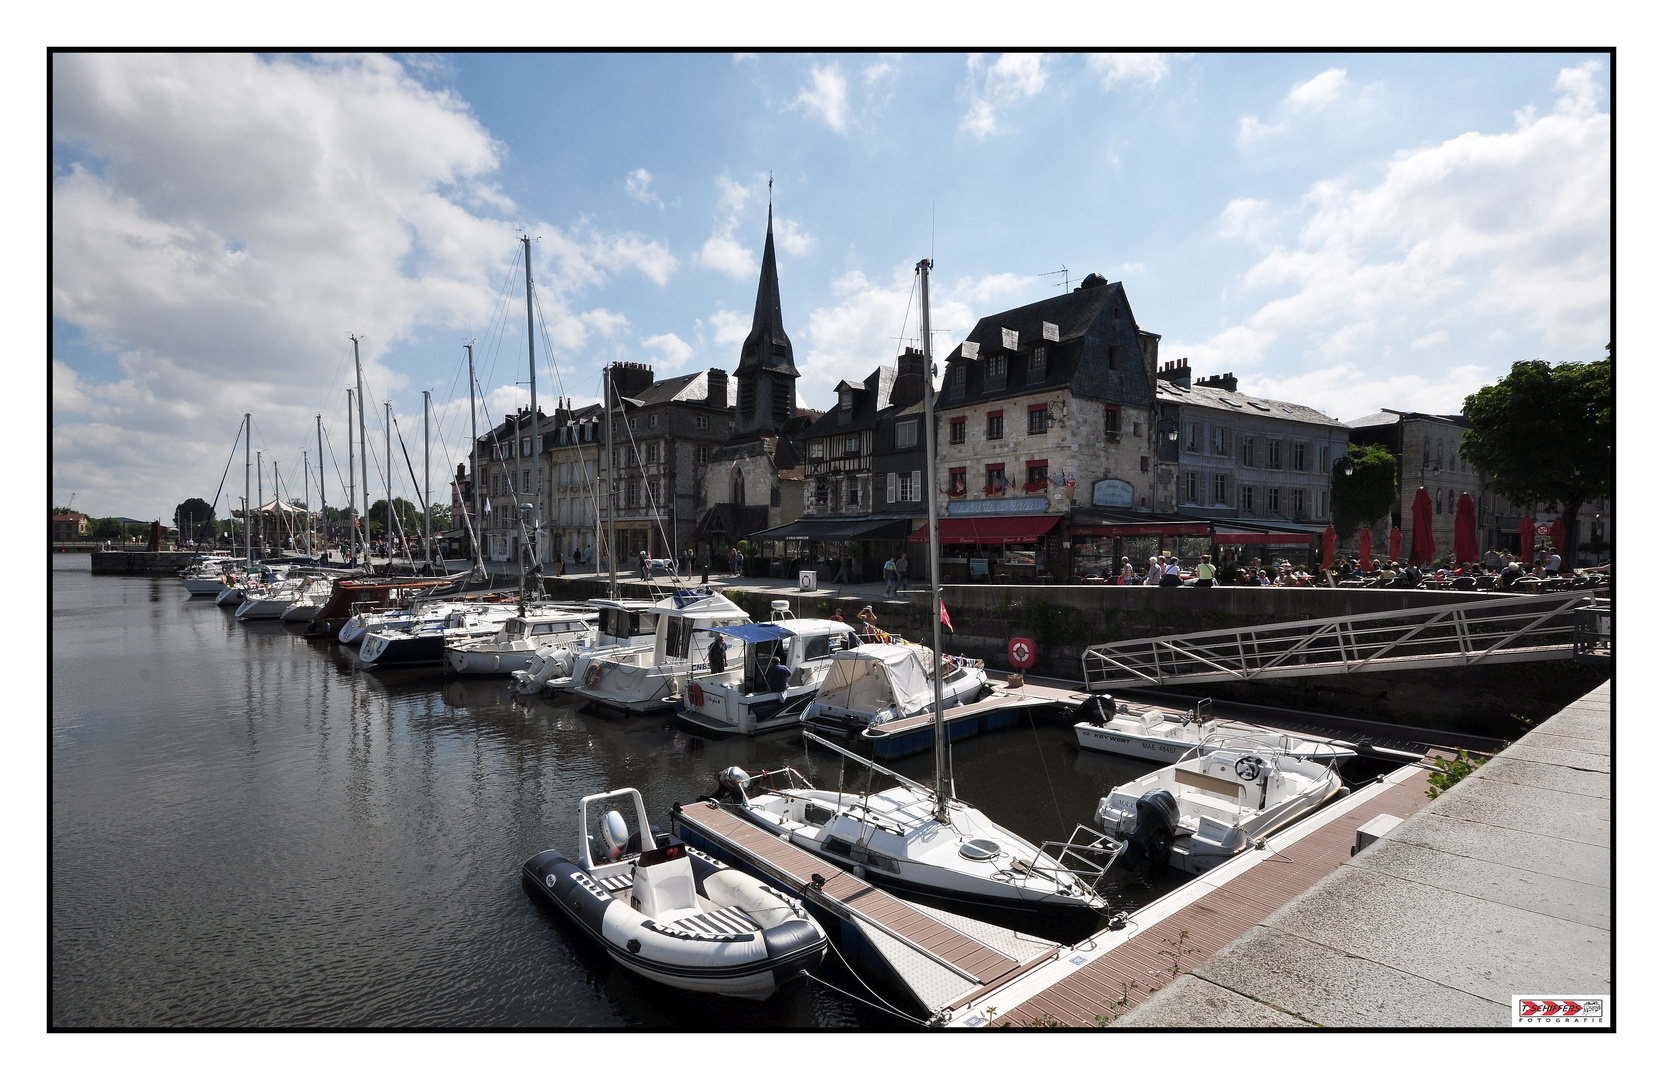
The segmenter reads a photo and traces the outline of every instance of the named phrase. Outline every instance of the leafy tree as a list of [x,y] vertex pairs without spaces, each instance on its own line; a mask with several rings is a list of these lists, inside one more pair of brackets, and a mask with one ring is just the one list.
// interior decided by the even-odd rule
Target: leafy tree
[[432,528],[436,533],[446,531],[452,528],[451,504],[447,502],[443,503],[435,502],[429,506],[429,512]]
[[1347,454],[1335,462],[1332,478],[1332,523],[1338,537],[1349,540],[1362,527],[1385,516],[1398,497],[1397,460],[1386,448],[1376,445],[1362,447],[1349,445]]
[[180,530],[182,541],[188,543],[194,542],[200,534],[204,540],[213,540],[217,534],[213,521],[213,507],[203,499],[192,497],[177,505],[172,519],[175,527]]
[[[394,497],[393,506],[399,526],[405,536],[419,535],[421,517],[419,509],[407,499],[402,497]],[[382,498],[371,505],[365,515],[365,524],[372,540],[383,540],[387,525],[387,502]]]
[[1577,513],[1588,500],[1610,496],[1614,489],[1614,352],[1608,343],[1605,359],[1588,363],[1568,362],[1557,365],[1538,360],[1516,362],[1508,375],[1465,399],[1463,410],[1470,428],[1461,440],[1461,453],[1487,480],[1488,487],[1518,505],[1544,504],[1560,513],[1565,526],[1567,551],[1577,550]]
[[66,515],[74,512],[69,507],[65,506],[55,506],[51,508],[51,514],[55,516],[58,515]]

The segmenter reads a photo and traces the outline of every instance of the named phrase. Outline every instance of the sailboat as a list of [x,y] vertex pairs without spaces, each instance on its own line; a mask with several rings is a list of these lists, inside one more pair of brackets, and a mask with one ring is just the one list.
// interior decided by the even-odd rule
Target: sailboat
[[[753,774],[735,766],[721,772],[716,800],[743,820],[902,897],[959,909],[993,922],[1042,920],[1049,936],[1072,940],[1094,929],[1107,905],[1093,887],[1124,846],[1082,825],[1068,842],[1037,847],[954,796],[947,756],[940,622],[936,619],[932,638],[935,729],[935,780],[929,787],[863,758],[807,731],[803,736],[898,784],[885,790],[859,793],[815,788],[791,768]],[[935,483],[927,484],[932,610],[940,611],[939,529]],[[922,336],[926,367],[924,416],[933,416],[933,371],[929,356],[928,259],[918,263],[922,289]],[[934,424],[925,422],[926,461],[935,461]]]

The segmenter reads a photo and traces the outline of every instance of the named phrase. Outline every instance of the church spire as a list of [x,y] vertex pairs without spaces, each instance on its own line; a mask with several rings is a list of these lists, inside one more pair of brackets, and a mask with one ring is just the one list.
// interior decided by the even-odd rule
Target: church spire
[[772,178],[770,174],[768,220],[766,238],[752,327],[742,347],[740,362],[736,375],[758,368],[782,371],[794,377],[799,374],[794,365],[792,347],[783,327],[772,225]]

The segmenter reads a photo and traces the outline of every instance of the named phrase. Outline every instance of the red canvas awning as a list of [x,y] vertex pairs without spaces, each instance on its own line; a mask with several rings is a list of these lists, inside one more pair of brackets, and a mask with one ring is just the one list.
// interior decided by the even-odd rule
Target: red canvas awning
[[[991,545],[1034,541],[1052,529],[1061,519],[1061,515],[1034,515],[1026,516],[971,518],[945,518],[939,521],[939,539],[941,544],[970,544]],[[928,525],[916,530],[909,538],[912,542],[923,543],[928,541]]]
[[1292,546],[1296,545],[1311,546],[1316,538],[1313,534],[1305,532],[1279,533],[1239,532],[1219,532],[1214,535],[1214,543],[1224,546],[1270,545],[1275,546]]

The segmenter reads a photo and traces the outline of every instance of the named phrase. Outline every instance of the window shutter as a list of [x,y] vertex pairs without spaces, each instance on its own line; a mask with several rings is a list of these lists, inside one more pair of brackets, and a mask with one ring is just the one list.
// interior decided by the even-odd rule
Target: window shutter
[[886,479],[885,494],[886,502],[892,503],[897,501],[898,488],[897,487],[897,473],[893,472],[888,472]]
[[914,470],[911,475],[912,478],[911,483],[914,501],[920,501],[922,498],[920,483],[921,472],[918,470]]

